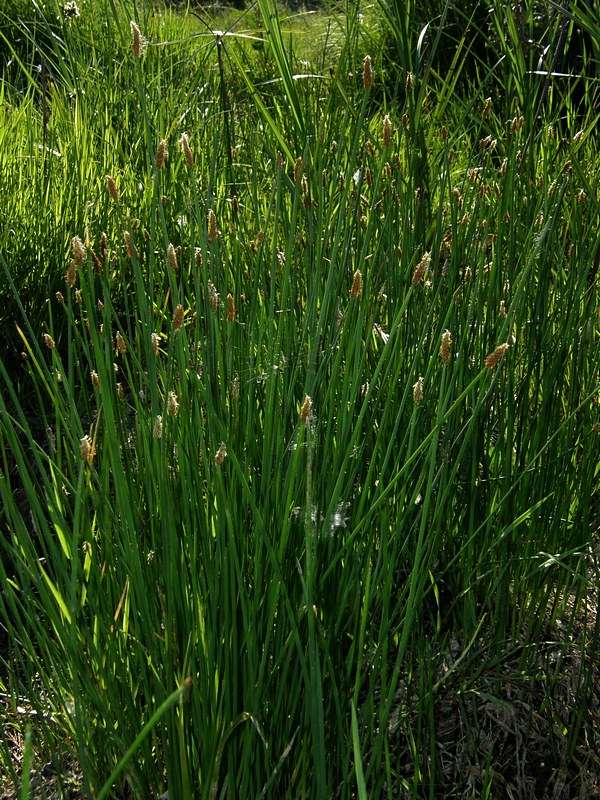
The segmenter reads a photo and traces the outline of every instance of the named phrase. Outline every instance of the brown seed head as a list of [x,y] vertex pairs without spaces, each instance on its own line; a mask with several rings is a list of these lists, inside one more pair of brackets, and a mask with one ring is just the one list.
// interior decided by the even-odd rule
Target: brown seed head
[[174,310],[172,321],[172,326],[174,331],[180,330],[183,324],[184,316],[184,309],[182,304],[178,304]]
[[218,469],[221,467],[224,461],[227,456],[227,449],[225,443],[222,441],[215,456],[215,463]]
[[107,235],[104,231],[100,237],[99,246],[99,253],[102,258],[106,258],[108,254],[108,246]]
[[363,85],[365,90],[370,90],[372,83],[372,78],[371,57],[368,55],[366,55],[363,62]]
[[232,294],[228,293],[226,302],[227,312],[227,321],[231,322],[235,320],[236,312],[236,308],[234,299]]
[[82,459],[90,464],[92,463],[94,456],[94,452],[93,443],[89,436],[87,435],[80,439],[79,451]]
[[158,333],[153,332],[151,335],[152,351],[154,356],[157,357],[159,354],[160,337]]
[[139,59],[143,53],[146,45],[146,43],[136,22],[131,21],[130,26],[133,39],[132,46],[132,50],[135,57]]
[[350,294],[351,298],[356,298],[360,296],[362,292],[363,286],[363,277],[361,271],[357,268],[353,276],[353,281]]
[[168,154],[167,145],[167,139],[162,139],[158,146],[156,153],[155,160],[157,170],[160,171],[163,169]]
[[421,281],[430,264],[431,258],[430,252],[425,252],[421,260],[417,266],[413,274],[412,281],[412,285],[418,285]]
[[116,336],[116,348],[119,354],[123,354],[127,353],[127,346],[126,342],[124,338],[118,330]]
[[413,399],[415,404],[417,405],[421,403],[423,399],[423,395],[424,381],[423,377],[419,377],[418,381],[414,384],[413,389]]
[[214,242],[219,236],[220,232],[218,229],[216,216],[214,210],[210,209],[208,213],[208,238],[210,242]]
[[86,250],[81,240],[78,236],[72,238],[73,262],[75,262],[75,266],[77,267],[85,260],[86,254]]
[[451,356],[452,336],[450,330],[444,330],[446,331],[442,334],[442,338],[440,350],[440,357],[443,362],[446,363],[450,362]]
[[176,250],[173,244],[169,243],[167,251],[167,261],[170,268],[177,272],[179,268],[178,263]]
[[63,294],[59,291],[57,291],[55,296],[56,296],[58,303],[63,304],[64,302],[64,298]]
[[306,423],[310,416],[312,411],[312,400],[310,396],[306,395],[300,411],[300,418],[301,422]]
[[52,337],[48,334],[44,332],[43,337],[46,345],[48,349],[54,349],[55,347],[55,342]]
[[302,169],[303,161],[300,155],[296,160],[294,165],[293,172],[294,181],[295,185],[299,185],[302,175]]
[[218,308],[219,299],[219,295],[213,283],[209,280],[208,287],[208,293],[209,305],[210,309],[214,314]]
[[188,134],[184,132],[181,136],[179,141],[184,156],[184,160],[187,167],[191,170],[193,170],[195,165],[194,162],[194,155],[193,151],[190,146]]
[[119,203],[119,192],[114,179],[112,176],[107,174],[105,177],[106,182],[108,191],[111,198],[115,203]]
[[162,415],[157,415],[154,425],[153,432],[153,438],[157,440],[162,439],[163,427],[163,422]]
[[179,409],[179,404],[177,396],[175,392],[170,392],[168,397],[167,404],[167,413],[171,416],[177,416]]
[[487,356],[484,363],[487,368],[491,370],[495,368],[503,359],[504,355],[506,351],[509,347],[508,343],[504,343],[495,348],[495,350],[491,354]]
[[90,373],[91,380],[93,387],[98,389],[100,386],[100,379],[98,374],[95,370]]

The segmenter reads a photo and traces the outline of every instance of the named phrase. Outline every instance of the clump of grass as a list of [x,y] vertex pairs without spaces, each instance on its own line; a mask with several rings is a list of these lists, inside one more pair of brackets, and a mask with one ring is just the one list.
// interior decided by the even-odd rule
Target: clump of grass
[[[169,793],[171,797],[377,796],[394,791],[429,797],[447,782],[439,710],[450,698],[463,710],[472,698],[504,696],[492,678],[517,660],[516,684],[526,688],[543,632],[560,619],[578,619],[589,584],[589,552],[597,522],[599,347],[593,129],[569,130],[560,118],[514,113],[508,121],[482,89],[467,106],[448,89],[435,106],[427,85],[437,77],[406,70],[403,104],[374,104],[378,61],[357,50],[358,33],[351,29],[339,62],[354,69],[301,78],[277,17],[261,5],[266,41],[280,81],[257,86],[245,69],[254,56],[239,37],[195,52],[198,73],[184,90],[178,82],[186,50],[159,37],[161,18],[132,23],[115,14],[123,56],[113,93],[99,108],[81,98],[70,112],[66,87],[56,89],[60,119],[47,135],[86,156],[86,175],[64,169],[61,186],[72,224],[57,227],[63,251],[22,289],[13,262],[0,255],[9,293],[19,311],[18,346],[0,359],[0,485],[3,532],[1,619],[12,646],[4,664],[5,732],[34,717],[33,753],[38,757],[67,751],[80,762],[86,795]],[[588,628],[578,643],[577,713],[562,722],[560,751],[573,755],[589,722],[586,709],[598,633]],[[28,97],[9,114],[17,130],[31,119],[30,143],[45,124]],[[487,792],[494,783],[495,755],[471,748]],[[547,668],[543,708],[552,724],[559,675]],[[224,47],[241,92],[226,93]],[[31,169],[44,169],[46,154],[31,145]],[[1,747],[3,766],[18,785],[8,746]],[[32,288],[49,301],[32,316]],[[88,64],[75,54],[71,65],[82,81]],[[101,138],[109,117],[116,132],[113,146]],[[27,227],[23,235],[32,249],[43,238]],[[454,783],[469,770],[457,762]]]

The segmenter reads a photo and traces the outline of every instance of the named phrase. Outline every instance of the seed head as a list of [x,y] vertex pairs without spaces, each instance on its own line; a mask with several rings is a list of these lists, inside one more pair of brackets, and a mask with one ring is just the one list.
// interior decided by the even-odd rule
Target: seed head
[[208,238],[210,242],[214,242],[219,236],[220,232],[218,229],[216,216],[214,210],[210,209],[208,213]]
[[117,396],[119,400],[124,400],[125,395],[122,383],[121,382],[117,382],[116,386],[117,392]]
[[48,349],[54,349],[55,347],[55,342],[51,336],[50,334],[44,333],[43,336],[46,345]]
[[225,443],[222,441],[215,456],[215,463],[218,469],[220,468],[224,461],[227,456],[227,449]]
[[158,146],[155,157],[155,161],[157,170],[160,171],[163,169],[168,154],[167,145],[167,139],[162,139]]
[[412,285],[417,285],[420,283],[428,268],[431,260],[431,256],[430,252],[425,252],[421,260],[417,266],[413,274],[412,281]]
[[226,302],[227,308],[227,321],[231,322],[235,320],[236,312],[236,308],[234,299],[232,294],[228,293]]
[[111,198],[115,203],[119,203],[119,192],[114,179],[112,176],[107,174],[105,177],[106,182],[108,191]]
[[174,392],[170,392],[168,397],[167,406],[167,413],[171,416],[177,416],[179,409],[179,404],[177,396]]
[[130,26],[133,39],[132,46],[132,50],[135,58],[139,59],[143,53],[146,45],[146,42],[142,35],[140,30],[136,22],[131,21]]
[[174,245],[171,243],[169,243],[167,251],[167,261],[170,268],[177,272],[179,268],[176,251]]
[[300,411],[300,420],[305,424],[309,418],[311,414],[312,408],[312,400],[310,396],[306,395]]
[[442,340],[440,350],[440,359],[445,363],[450,362],[451,356],[452,336],[450,330],[446,330],[442,335]]
[[372,83],[372,78],[371,57],[368,55],[366,55],[363,62],[363,85],[366,90],[370,90]]
[[153,432],[153,438],[157,440],[162,439],[163,427],[163,422],[162,415],[157,415],[154,425]]
[[86,435],[80,439],[79,451],[81,458],[91,464],[94,456],[93,443],[89,436]]
[[116,336],[116,348],[119,353],[123,354],[127,353],[127,346],[126,342],[124,338],[118,330]]
[[503,359],[504,355],[506,351],[509,347],[508,343],[504,343],[495,348],[495,350],[491,354],[487,356],[484,363],[487,368],[491,370],[495,368]]
[[99,253],[102,258],[106,258],[108,254],[108,246],[107,235],[104,231],[100,237],[99,246]]
[[182,304],[177,304],[174,310],[172,321],[172,326],[174,331],[180,330],[183,324],[184,316],[184,309]]
[[188,134],[184,132],[181,136],[179,141],[184,156],[184,160],[187,166],[190,170],[194,170],[194,155],[193,151],[190,146]]
[[63,304],[64,302],[64,297],[60,291],[57,291],[55,296],[59,304]]
[[302,169],[303,161],[301,155],[296,159],[293,170],[294,184],[297,185],[299,184],[302,176]]
[[78,236],[74,236],[72,240],[73,261],[77,267],[85,260],[86,254],[86,250],[81,240]]
[[100,386],[100,379],[98,374],[95,370],[90,373],[91,381],[93,386],[98,389]]
[[158,333],[153,332],[151,335],[151,339],[153,355],[156,357],[159,355],[159,351],[160,337]]
[[219,296],[213,283],[209,280],[208,287],[208,293],[209,305],[210,309],[213,313],[217,312],[219,300]]
[[354,273],[352,286],[350,294],[351,298],[356,298],[360,296],[362,292],[363,286],[363,277],[361,272],[358,268]]
[[423,395],[424,381],[423,377],[419,377],[418,381],[414,384],[413,389],[413,399],[415,404],[417,405],[421,403],[423,399]]

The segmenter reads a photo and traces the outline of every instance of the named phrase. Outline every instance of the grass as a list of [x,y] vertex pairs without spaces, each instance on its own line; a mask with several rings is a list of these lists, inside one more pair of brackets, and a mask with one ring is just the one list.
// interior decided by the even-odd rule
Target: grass
[[[457,40],[450,72],[440,69],[449,6],[431,19],[416,5],[400,25],[394,3],[290,17],[265,1],[247,13],[211,21],[124,2],[90,1],[70,20],[51,2],[2,44],[7,63],[0,88],[0,176],[6,191],[0,226],[4,344],[0,359],[1,625],[7,647],[0,674],[3,709],[0,740],[2,775],[25,797],[31,775],[17,760],[24,737],[26,762],[41,763],[77,765],[85,797],[339,797],[493,797],[511,791],[534,797],[544,782],[589,792],[599,784],[596,753],[598,632],[595,605],[600,457],[600,313],[598,287],[597,25],[584,2],[565,15],[552,5],[540,42],[560,54],[582,26],[595,45],[571,82],[518,48],[524,31],[537,32],[533,5],[517,21],[497,2],[481,37],[494,35],[500,58],[490,65],[474,45]],[[130,47],[137,26],[148,42],[137,54]]]

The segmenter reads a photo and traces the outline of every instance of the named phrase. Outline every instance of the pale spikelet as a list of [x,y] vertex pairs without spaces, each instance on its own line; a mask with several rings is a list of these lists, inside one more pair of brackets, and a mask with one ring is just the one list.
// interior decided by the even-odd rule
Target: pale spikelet
[[580,205],[585,203],[587,198],[587,194],[583,188],[581,188],[577,194],[577,201]]
[[153,429],[153,438],[157,440],[162,439],[163,427],[163,422],[162,415],[157,415],[155,421]]
[[78,236],[72,237],[72,242],[73,260],[78,267],[85,259],[86,255],[86,250],[81,240]]
[[197,269],[201,269],[203,265],[203,260],[202,253],[200,248],[196,247],[194,253],[194,258]]
[[87,461],[90,465],[93,461],[94,453],[93,443],[88,435],[86,435],[80,439],[79,452],[82,460]]
[[104,310],[104,303],[99,299],[98,298],[97,304],[97,308],[100,313],[102,313]]
[[57,291],[55,296],[59,304],[64,304],[64,298],[63,294],[59,291]]
[[413,83],[414,77],[413,73],[409,71],[407,74],[405,85],[406,92],[407,94],[411,94],[413,86]]
[[226,301],[227,315],[226,313],[227,321],[231,322],[235,320],[236,314],[236,308],[234,299],[232,294],[228,293]]
[[584,136],[584,130],[578,130],[580,131],[576,132],[573,138],[573,144],[577,145],[578,144],[580,143]]
[[498,316],[502,320],[506,318],[507,314],[506,308],[504,300],[501,300],[500,303],[499,307]]
[[296,159],[293,170],[294,184],[297,185],[300,183],[302,176],[302,171],[303,161],[301,155]]
[[227,456],[227,449],[225,443],[222,441],[215,456],[215,463],[218,469],[221,467]]
[[421,260],[417,266],[413,274],[412,281],[412,285],[417,285],[420,283],[428,268],[431,260],[431,256],[430,252],[425,252]]
[[127,345],[125,340],[121,333],[117,330],[116,337],[116,348],[119,354],[123,354],[127,353]]
[[167,261],[170,268],[177,272],[179,268],[176,250],[173,244],[169,243],[167,250]]
[[442,340],[439,354],[442,361],[445,363],[450,362],[451,356],[452,336],[450,331],[447,328],[442,335]]
[[214,313],[217,311],[219,302],[219,295],[213,283],[209,280],[208,287],[208,297],[210,310]]
[[177,416],[179,409],[179,404],[177,396],[175,392],[170,392],[168,397],[167,404],[167,413],[171,416]]
[[182,304],[177,304],[173,312],[172,325],[174,331],[180,330],[183,324],[184,318],[184,309]]
[[371,57],[368,55],[366,55],[363,62],[363,85],[366,90],[370,90],[372,83],[372,78]]
[[424,381],[423,377],[419,377],[418,381],[414,384],[413,389],[413,400],[416,405],[418,405],[422,402],[423,398]]
[[306,423],[310,416],[312,411],[312,400],[310,396],[306,395],[300,411],[300,418],[301,422]]
[[351,298],[356,298],[360,296],[362,292],[363,286],[363,277],[361,272],[358,268],[354,273],[352,286],[350,294]]
[[504,343],[495,348],[495,350],[491,354],[487,356],[484,363],[487,368],[491,370],[495,368],[503,359],[504,355],[506,351],[509,347],[508,343]]
[[56,345],[54,340],[50,334],[44,333],[43,336],[45,344],[48,349],[54,349]]
[[237,401],[239,399],[240,389],[240,382],[237,373],[234,377],[232,387],[232,393],[233,399]]
[[167,145],[167,139],[162,139],[158,146],[155,157],[155,161],[157,170],[160,171],[163,169],[168,154]]
[[493,98],[489,97],[485,99],[484,106],[482,110],[482,115],[485,119],[486,118],[488,117],[491,110],[492,104],[492,99]]
[[125,397],[123,386],[121,382],[117,382],[116,386],[117,394],[118,399],[122,401]]
[[142,35],[139,27],[135,21],[131,21],[130,26],[133,40],[132,43],[132,51],[135,57],[139,59],[143,53],[146,45],[145,40]]
[[102,258],[106,258],[108,255],[108,242],[107,235],[104,231],[100,237],[99,244],[99,253]]
[[184,132],[181,136],[179,141],[183,154],[186,165],[190,170],[193,170],[195,165],[194,162],[194,155],[193,151],[190,146],[188,134]]
[[[80,290],[76,288],[75,295],[75,300],[76,304],[81,305],[82,301],[82,295]],[[88,331],[89,329],[89,321],[86,321],[86,322],[88,326]]]
[[151,335],[152,350],[154,357],[158,357],[159,353],[160,337],[158,333],[154,332]]
[[216,216],[214,210],[210,209],[208,213],[208,240],[213,243],[219,236],[220,232],[218,229]]
[[94,388],[99,389],[100,385],[100,379],[98,374],[95,370],[90,373],[90,375],[92,384]]
[[115,180],[111,175],[107,174],[105,177],[106,182],[108,191],[111,198],[115,203],[119,203],[119,192]]

